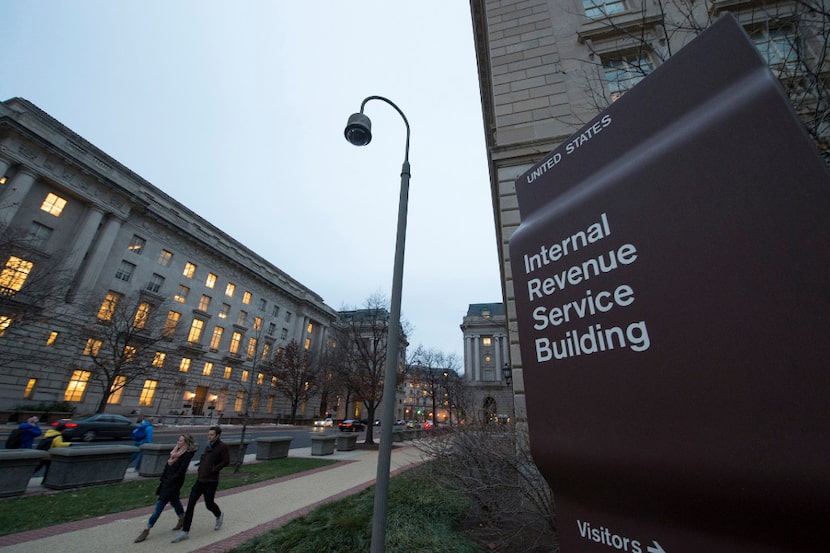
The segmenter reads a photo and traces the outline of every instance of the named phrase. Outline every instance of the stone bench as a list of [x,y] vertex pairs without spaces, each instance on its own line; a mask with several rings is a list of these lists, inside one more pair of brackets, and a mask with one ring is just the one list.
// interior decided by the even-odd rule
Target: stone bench
[[140,465],[137,469],[140,476],[153,477],[160,476],[163,472],[171,451],[176,445],[175,443],[147,443],[141,445],[142,456]]
[[[230,465],[235,465],[240,458],[240,454],[242,457],[242,461],[244,464],[244,456],[246,455],[248,446],[251,442],[247,440],[243,443],[239,440],[234,440],[228,441],[222,440],[228,447],[229,451]],[[197,460],[199,458],[193,458]]]
[[24,494],[35,469],[41,460],[48,455],[46,451],[31,449],[13,449],[9,450],[0,450],[0,497],[10,497]]
[[123,480],[132,455],[138,451],[138,447],[122,445],[109,445],[105,446],[77,446],[50,449],[51,464],[48,472],[43,481],[43,487],[57,490],[119,482]]
[[292,437],[286,436],[277,436],[275,437],[258,437],[256,440],[256,460],[268,460],[288,457]]
[[315,435],[314,433],[311,437],[312,446],[311,451],[312,456],[321,455],[328,455],[333,454],[336,440],[336,436],[330,435]]
[[338,451],[351,451],[355,449],[358,435],[355,433],[341,433],[336,436],[336,447]]

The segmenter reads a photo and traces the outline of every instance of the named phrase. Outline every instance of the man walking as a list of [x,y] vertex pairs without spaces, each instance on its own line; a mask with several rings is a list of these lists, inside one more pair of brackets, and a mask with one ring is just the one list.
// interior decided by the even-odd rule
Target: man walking
[[213,425],[208,432],[208,443],[201,456],[198,471],[197,480],[192,486],[181,528],[172,543],[180,542],[189,538],[189,533],[196,504],[200,496],[204,495],[206,508],[216,517],[215,530],[219,530],[223,523],[223,512],[213,500],[218,486],[219,473],[222,469],[230,464],[230,458],[228,446],[220,440],[221,428]]

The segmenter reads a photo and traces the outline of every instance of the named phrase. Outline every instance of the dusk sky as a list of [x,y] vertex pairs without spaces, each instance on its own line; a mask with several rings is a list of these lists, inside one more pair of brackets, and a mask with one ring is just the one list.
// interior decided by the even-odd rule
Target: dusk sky
[[368,95],[382,95],[400,106],[411,126],[411,178],[402,313],[412,326],[411,348],[422,345],[464,358],[460,325],[470,303],[501,302],[498,260],[468,2],[429,0],[410,2],[159,1],[115,2],[101,0],[45,1],[4,0],[0,5],[5,42],[0,53],[0,98],[25,97],[84,138],[323,297],[333,309],[361,307],[368,297],[378,292],[390,299],[401,165],[406,131],[399,113],[381,101],[368,102],[365,111],[373,124],[373,141],[360,149],[346,142],[342,133],[347,119]]

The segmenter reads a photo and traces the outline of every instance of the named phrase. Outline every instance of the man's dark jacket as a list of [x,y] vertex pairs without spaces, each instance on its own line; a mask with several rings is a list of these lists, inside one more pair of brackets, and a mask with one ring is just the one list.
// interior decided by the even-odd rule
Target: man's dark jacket
[[219,478],[219,471],[230,464],[229,447],[218,439],[212,446],[209,442],[201,456],[197,479],[203,482],[217,482]]

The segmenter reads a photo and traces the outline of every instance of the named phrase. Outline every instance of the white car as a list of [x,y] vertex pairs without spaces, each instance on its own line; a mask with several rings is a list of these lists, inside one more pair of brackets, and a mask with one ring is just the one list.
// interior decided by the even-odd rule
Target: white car
[[314,426],[317,427],[333,427],[333,421],[331,418],[327,418],[323,420],[318,420],[314,421]]

